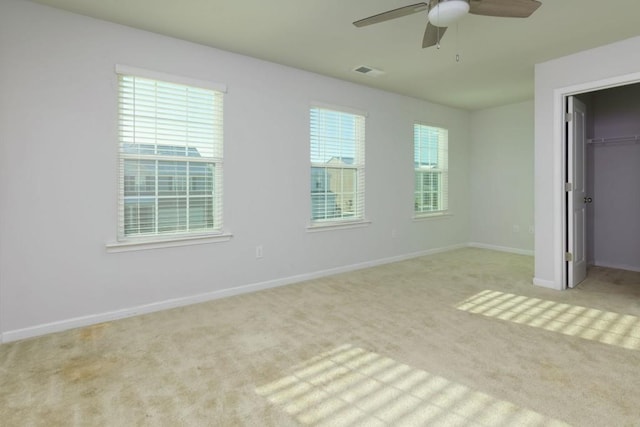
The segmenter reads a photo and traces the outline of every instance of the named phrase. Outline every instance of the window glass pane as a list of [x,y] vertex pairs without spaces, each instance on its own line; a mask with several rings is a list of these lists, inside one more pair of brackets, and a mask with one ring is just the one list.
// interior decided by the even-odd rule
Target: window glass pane
[[205,229],[213,226],[213,197],[193,197],[189,199],[189,228],[192,230]]
[[326,172],[326,168],[320,167],[311,167],[311,192],[313,193],[326,192],[329,187],[327,181],[328,181],[328,177]]
[[448,210],[448,190],[447,185],[448,163],[448,131],[445,129],[416,124],[414,124],[414,167],[415,171],[414,190],[414,211],[418,213],[441,212]]
[[164,232],[185,231],[187,228],[187,213],[186,198],[163,198],[158,200],[158,232]]
[[195,163],[191,162],[189,165],[189,173],[190,187],[189,191],[191,195],[209,195],[213,194],[214,171],[215,165],[208,163]]
[[312,193],[311,197],[312,205],[312,219],[317,220],[338,218],[339,216],[336,195],[329,192],[324,192],[320,193]]
[[155,161],[139,160],[124,160],[124,197],[137,196],[147,196],[155,194]]
[[421,167],[440,168],[442,160],[439,155],[439,151],[441,143],[441,133],[446,130],[420,125],[415,125],[414,130],[415,158],[416,166]]
[[120,225],[120,235],[124,237],[221,229],[222,207],[222,192],[216,192],[216,180],[222,179],[222,93],[210,90],[127,75],[119,75],[119,139],[121,162],[121,185],[119,202],[123,221]]
[[311,117],[310,146],[311,174],[311,200],[312,220],[326,220],[362,218],[364,209],[364,116],[319,108],[311,108]]
[[173,146],[163,145],[159,145],[157,148],[157,154],[161,155],[172,156],[185,156],[187,147]]
[[155,204],[149,200],[139,200],[131,201],[127,200],[125,203],[125,232],[127,235],[136,234],[141,234],[153,232],[155,227]]
[[158,164],[158,193],[160,196],[173,195],[186,195],[187,169],[187,164],[183,162],[172,162],[160,161]]
[[330,189],[336,196],[337,212],[343,217],[350,217],[354,216],[355,201],[356,195],[356,170],[352,169],[331,168],[327,168],[327,172],[330,178]]

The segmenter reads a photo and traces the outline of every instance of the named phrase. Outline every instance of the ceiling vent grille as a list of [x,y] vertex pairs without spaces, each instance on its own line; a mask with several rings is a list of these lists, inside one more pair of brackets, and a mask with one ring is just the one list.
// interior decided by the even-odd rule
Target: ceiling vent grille
[[385,72],[381,70],[371,67],[363,65],[362,65],[353,69],[353,71],[361,74],[373,77],[376,77],[385,74]]

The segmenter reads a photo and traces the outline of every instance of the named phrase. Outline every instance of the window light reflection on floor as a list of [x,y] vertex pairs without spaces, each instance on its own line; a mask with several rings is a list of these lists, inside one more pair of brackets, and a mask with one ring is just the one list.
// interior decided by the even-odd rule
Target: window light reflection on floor
[[640,349],[640,318],[633,316],[535,298],[489,290],[485,290],[467,299],[455,307],[460,310],[556,332],[634,350]]
[[334,426],[364,425],[369,426],[410,426],[419,425],[442,426],[446,425],[485,426],[530,425],[563,426],[567,424],[513,404],[473,390],[467,387],[400,363],[390,358],[349,345],[345,345],[319,355],[294,368],[291,374],[256,389],[257,393],[283,409],[303,424]]

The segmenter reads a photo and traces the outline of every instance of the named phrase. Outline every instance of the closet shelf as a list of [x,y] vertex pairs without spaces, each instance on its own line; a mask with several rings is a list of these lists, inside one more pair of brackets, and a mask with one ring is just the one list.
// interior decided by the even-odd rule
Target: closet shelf
[[640,135],[628,135],[630,136],[609,137],[601,138],[596,138],[588,139],[586,143],[593,144],[605,144],[623,142],[640,142]]

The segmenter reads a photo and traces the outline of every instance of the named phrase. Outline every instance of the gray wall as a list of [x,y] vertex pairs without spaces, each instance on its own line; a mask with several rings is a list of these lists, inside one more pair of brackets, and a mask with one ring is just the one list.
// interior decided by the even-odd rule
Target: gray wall
[[533,214],[534,164],[533,160],[534,140],[533,132],[534,122],[534,101],[529,101],[472,112],[471,181],[471,234],[470,241],[476,246],[513,251],[533,255],[533,245],[534,229]]
[[[19,0],[0,1],[0,268],[0,332],[5,341],[255,289],[466,244],[470,236],[469,113],[170,38],[80,16]],[[229,242],[108,254],[104,245],[115,240],[117,227],[117,106],[116,63],[226,84],[224,207],[225,231],[234,234]],[[315,101],[367,111],[366,184],[366,215],[372,224],[362,228],[311,233],[306,231],[310,216],[309,187],[309,107]],[[435,220],[413,221],[413,161],[412,126],[415,120],[449,129],[450,201],[452,216]],[[264,258],[256,259],[255,246],[263,245]]]
[[[589,243],[590,263],[597,265],[640,271],[640,141],[636,142],[621,142],[589,145],[588,153],[589,157],[591,193],[594,201],[589,212],[592,217]],[[595,92],[591,94],[591,113],[593,128],[592,138],[622,137],[640,135],[640,84],[635,84]]]

